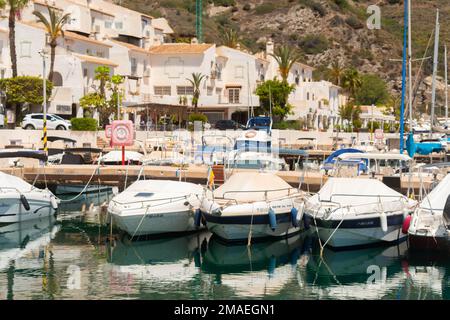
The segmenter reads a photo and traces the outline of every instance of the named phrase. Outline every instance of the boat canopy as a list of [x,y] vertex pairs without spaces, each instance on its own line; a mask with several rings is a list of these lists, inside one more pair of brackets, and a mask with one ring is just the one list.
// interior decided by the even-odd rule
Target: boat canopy
[[[108,162],[121,162],[122,158],[122,151],[115,150],[109,152],[101,157],[97,160],[101,163]],[[132,151],[125,151],[125,161],[134,161],[139,162],[143,159],[144,155],[138,152]]]
[[376,179],[344,178],[330,178],[317,194],[317,200],[321,202],[332,202],[337,203],[343,206],[351,206],[377,202],[381,200],[382,202],[398,200],[400,198],[405,198],[402,194],[390,188],[380,181]]
[[28,192],[33,189],[33,186],[25,181],[18,177],[1,172],[0,173],[0,190],[4,188],[7,189],[15,189],[21,192]]
[[366,152],[357,149],[351,148],[344,148],[346,149],[341,149],[333,152],[330,156],[327,157],[324,163],[325,164],[332,164],[335,162],[335,158],[345,153],[364,153]]
[[280,198],[296,192],[295,189],[282,179],[276,175],[271,173],[253,172],[236,172],[221,186],[214,191],[214,196],[218,198],[222,198],[245,202],[249,202],[269,200]]
[[447,176],[429,193],[427,197],[424,198],[420,204],[420,208],[431,210],[439,212],[443,211],[447,200],[450,194],[450,174],[447,174]]
[[[52,136],[48,136],[47,139],[50,142],[60,141],[74,143],[74,145],[77,141],[76,140],[64,137]],[[43,137],[40,139],[43,140]]]
[[23,150],[0,151],[0,158],[31,158],[40,160],[45,161],[47,160],[47,155],[43,152],[45,151],[31,150],[25,150],[21,149]]

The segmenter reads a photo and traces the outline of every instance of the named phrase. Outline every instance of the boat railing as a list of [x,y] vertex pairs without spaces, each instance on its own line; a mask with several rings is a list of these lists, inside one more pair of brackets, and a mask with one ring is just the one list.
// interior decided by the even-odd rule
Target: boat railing
[[[244,201],[238,201],[238,199],[232,198],[228,198],[224,195],[231,193],[264,193],[264,200],[267,201],[277,201],[287,199],[294,197],[299,197],[297,196],[303,195],[297,190],[299,189],[294,188],[290,187],[292,188],[273,189],[269,190],[257,190],[245,191],[241,190],[233,191],[227,191],[222,194],[222,197],[214,197],[215,200],[225,200],[233,202],[236,204],[241,203]],[[288,195],[284,195],[278,198],[269,199],[268,197],[268,193],[271,192],[280,192],[282,191],[288,191]],[[291,190],[295,191],[291,195]]]
[[[174,197],[163,198],[153,199],[144,200],[129,202],[123,202],[112,199],[111,201],[117,204],[123,205],[128,204],[142,204],[142,207],[144,207],[144,204],[150,202],[164,201],[169,200],[169,201],[155,205],[155,207],[158,206],[180,201],[184,199],[188,200],[187,199],[193,195],[191,194],[187,195]],[[131,208],[134,209],[136,208]]]

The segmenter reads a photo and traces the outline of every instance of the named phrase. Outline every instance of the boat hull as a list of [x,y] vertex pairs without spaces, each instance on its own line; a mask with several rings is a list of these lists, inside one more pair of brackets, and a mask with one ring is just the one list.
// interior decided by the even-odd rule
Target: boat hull
[[190,232],[202,229],[203,226],[196,227],[194,221],[194,214],[192,210],[188,210],[172,212],[160,212],[153,214],[146,214],[144,209],[142,212],[135,212],[132,214],[123,215],[109,212],[112,214],[114,224],[120,229],[124,231],[131,236],[135,235],[139,236],[144,235],[154,235]]
[[291,220],[290,213],[277,213],[276,218],[277,224],[275,230],[271,228],[268,215],[254,215],[252,220],[252,215],[247,215],[219,216],[203,212],[202,213],[205,219],[208,230],[223,240],[231,242],[237,242],[248,241],[251,229],[251,239],[280,238],[292,236],[300,231],[300,227],[294,227]]
[[13,197],[4,196],[0,197],[0,225],[5,225],[15,223],[47,217],[51,215],[55,214],[56,211],[53,207],[50,198],[46,199],[39,198],[27,195],[26,197],[30,207],[27,211],[17,196]]
[[410,248],[413,250],[422,251],[437,251],[450,252],[450,238],[446,237],[439,236],[435,237],[423,235],[419,235],[409,234],[408,239]]
[[313,217],[307,214],[307,218],[317,230],[321,241],[329,246],[337,248],[341,248],[365,246],[384,243],[393,243],[402,241],[406,239],[406,235],[402,233],[403,214],[387,216],[388,227],[386,233],[382,230],[379,218],[367,218],[346,220],[338,227],[340,221],[336,220],[323,220],[316,217],[315,222]]

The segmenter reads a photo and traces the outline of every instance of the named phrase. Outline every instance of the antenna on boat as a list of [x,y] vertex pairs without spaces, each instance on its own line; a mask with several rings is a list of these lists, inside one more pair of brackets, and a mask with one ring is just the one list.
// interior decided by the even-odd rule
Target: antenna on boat
[[403,154],[404,148],[404,114],[405,100],[406,78],[406,59],[407,51],[406,49],[407,45],[408,23],[408,1],[404,1],[404,35],[403,48],[402,71],[402,90],[401,101],[400,110],[401,108],[400,117],[400,153]]
[[272,116],[272,102],[271,89],[270,82],[269,85],[269,114],[271,118]]

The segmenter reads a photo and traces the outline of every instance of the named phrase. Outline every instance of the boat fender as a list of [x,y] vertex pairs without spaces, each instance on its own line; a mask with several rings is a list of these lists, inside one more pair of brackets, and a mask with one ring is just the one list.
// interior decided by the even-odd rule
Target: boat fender
[[409,229],[412,218],[412,216],[410,215],[406,217],[403,222],[402,227],[402,232],[403,234],[407,234]]
[[200,227],[201,220],[202,216],[200,209],[196,209],[195,212],[194,220],[194,224],[196,227]]
[[58,204],[57,201],[55,197],[51,196],[50,200],[52,208],[55,210],[59,209],[58,208]]
[[298,219],[298,211],[297,209],[293,207],[291,210],[290,215],[291,215],[291,219],[293,227],[297,227],[296,228],[299,226]]
[[275,230],[277,226],[276,215],[273,209],[271,208],[270,208],[268,213],[269,217],[269,224],[273,232]]
[[409,212],[408,208],[404,207],[406,208],[403,208],[403,218],[406,219],[408,217],[409,213]]
[[381,227],[384,233],[385,231],[385,234],[388,230],[387,216],[385,212],[383,210],[380,214],[380,221]]
[[305,230],[309,230],[310,228],[310,219],[306,216],[308,215],[303,214],[303,221]]
[[28,211],[30,210],[30,206],[28,201],[26,197],[22,194],[20,196],[20,200],[24,208]]

